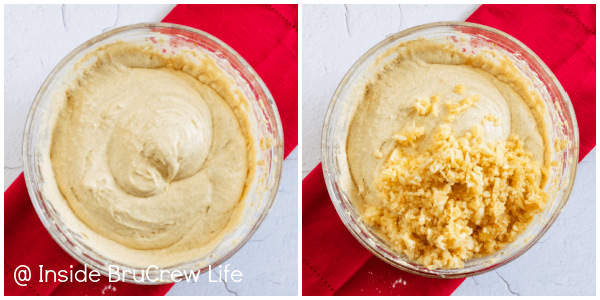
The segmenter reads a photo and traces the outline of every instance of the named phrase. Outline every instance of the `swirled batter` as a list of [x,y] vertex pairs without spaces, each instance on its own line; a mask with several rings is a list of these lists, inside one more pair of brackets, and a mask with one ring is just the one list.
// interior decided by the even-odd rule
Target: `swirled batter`
[[507,57],[486,51],[473,55],[463,53],[450,44],[419,39],[398,45],[382,56],[395,55],[395,59],[385,62],[381,58],[379,71],[369,78],[357,95],[359,103],[349,129],[346,147],[348,165],[353,185],[347,188],[366,222],[382,232],[394,249],[429,268],[461,268],[465,260],[494,253],[509,243],[530,224],[536,214],[543,210],[548,197],[542,190],[550,161],[544,117],[545,106],[538,93],[533,90],[530,83]]
[[77,217],[98,234],[132,249],[147,250],[175,249],[179,252],[202,247],[215,238],[230,220],[232,213],[243,197],[245,186],[252,176],[254,156],[246,116],[239,107],[244,96],[229,87],[235,84],[207,57],[194,57],[201,62],[193,62],[189,52],[167,57],[154,48],[118,42],[100,48],[89,54],[83,61],[96,60],[75,78],[64,94],[66,101],[54,129],[51,150],[51,164],[60,191]]

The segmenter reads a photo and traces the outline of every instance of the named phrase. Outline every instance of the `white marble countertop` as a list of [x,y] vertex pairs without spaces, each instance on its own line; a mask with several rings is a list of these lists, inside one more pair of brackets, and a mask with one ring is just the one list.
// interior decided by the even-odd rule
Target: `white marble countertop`
[[[304,178],[321,160],[321,134],[324,117],[331,98],[340,81],[356,60],[370,48],[390,34],[421,24],[440,21],[464,21],[479,5],[303,5],[302,12],[302,158],[302,173]],[[595,223],[596,209],[596,148],[579,164],[577,178],[568,204],[552,227],[538,243],[526,253],[506,266],[479,276],[468,278],[452,295],[596,295],[596,289],[596,227]]]
[[[58,62],[71,51],[87,40],[107,30],[126,25],[144,22],[160,22],[175,5],[92,5],[88,6],[70,5],[6,5],[4,9],[5,34],[4,121],[4,186],[5,190],[23,170],[22,149],[22,137],[28,112],[35,96],[43,81]],[[209,282],[208,274],[203,274],[196,283],[181,282],[176,284],[167,295],[298,295],[298,151],[294,150],[284,163],[283,175],[275,203],[264,222],[246,245],[224,264],[230,264],[229,268],[241,271],[243,275],[241,282]],[[214,280],[217,273],[212,273],[212,279]]]

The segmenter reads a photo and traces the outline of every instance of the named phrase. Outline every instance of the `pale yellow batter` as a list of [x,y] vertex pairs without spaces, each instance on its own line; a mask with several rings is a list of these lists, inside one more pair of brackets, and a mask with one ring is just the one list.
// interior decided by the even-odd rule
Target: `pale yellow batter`
[[[387,158],[395,146],[394,135],[408,125],[414,124],[425,128],[425,132],[431,133],[445,122],[444,117],[449,113],[445,103],[459,101],[470,95],[480,95],[480,101],[459,115],[450,124],[456,136],[462,136],[472,128],[473,124],[483,124],[485,131],[485,139],[489,141],[506,140],[510,134],[517,134],[525,144],[525,149],[532,152],[536,161],[544,165],[544,141],[538,129],[536,119],[523,98],[509,85],[484,70],[460,63],[456,56],[460,54],[449,51],[437,51],[436,45],[423,44],[411,44],[399,50],[410,53],[401,57],[384,72],[377,75],[367,86],[364,98],[358,108],[350,128],[347,145],[349,165],[357,186],[367,191],[364,196],[365,201],[376,204],[380,202],[374,187],[374,176],[386,160],[373,155],[374,150],[378,150]],[[442,95],[438,103],[439,117],[418,115],[414,105],[418,99],[429,98],[438,94]],[[434,134],[425,134],[415,151],[409,147],[408,152],[424,151],[431,147]],[[490,122],[482,122],[485,116],[493,114],[502,120],[500,126],[495,126]],[[455,88],[460,85],[464,86],[466,90],[463,94],[456,93]],[[433,47],[429,50],[421,50],[423,46]],[[408,52],[417,48],[421,52]]]
[[[348,164],[354,186],[349,189],[352,198],[369,223],[381,229],[397,249],[428,267],[456,268],[462,266],[462,260],[491,253],[513,239],[516,234],[505,229],[515,223],[515,229],[523,230],[545,200],[539,200],[532,208],[524,207],[532,213],[520,219],[516,215],[522,213],[519,203],[513,205],[519,212],[504,212],[512,200],[505,200],[498,208],[492,201],[510,189],[497,194],[486,191],[489,181],[479,187],[470,176],[473,171],[481,175],[511,183],[502,172],[494,171],[498,166],[479,160],[485,143],[505,143],[517,135],[525,152],[510,150],[521,161],[528,163],[527,153],[531,153],[532,167],[531,172],[537,194],[544,183],[550,161],[543,102],[530,83],[508,58],[493,52],[482,52],[477,55],[468,55],[448,44],[421,39],[401,44],[391,49],[383,57],[392,54],[398,57],[388,62],[378,61],[384,66],[367,81],[348,133],[346,148]],[[498,242],[477,245],[478,238],[488,234],[484,224],[497,232]],[[446,163],[449,168],[464,167],[467,173],[457,173],[459,169],[436,170]],[[453,156],[445,162],[445,156],[435,152],[448,150]],[[472,159],[463,154],[468,151],[478,155]],[[450,225],[462,229],[449,232]],[[480,164],[467,167],[473,160]],[[503,228],[492,227],[503,222]],[[451,232],[461,233],[458,239]],[[438,209],[429,205],[441,205]],[[448,177],[455,174],[462,177]]]
[[[243,199],[246,187],[251,182],[255,166],[254,150],[244,107],[246,100],[240,91],[232,88],[233,82],[211,59],[187,51],[175,56],[164,55],[153,47],[117,42],[100,48],[89,54],[82,61],[96,60],[93,64],[79,66],[86,70],[79,73],[61,96],[67,98],[54,128],[50,158],[56,181],[62,194],[77,217],[95,232],[130,249],[149,250],[162,259],[154,261],[177,262],[164,258],[170,253],[181,253],[206,246],[220,234],[232,219],[233,212]],[[123,255],[134,256],[135,252],[123,250]]]

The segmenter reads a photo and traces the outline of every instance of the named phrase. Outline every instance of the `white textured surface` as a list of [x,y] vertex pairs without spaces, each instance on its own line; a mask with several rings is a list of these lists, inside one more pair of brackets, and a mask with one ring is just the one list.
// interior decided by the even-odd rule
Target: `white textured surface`
[[[242,249],[222,265],[230,264],[229,270],[236,269],[243,273],[243,280],[238,283],[232,281],[215,283],[209,283],[208,273],[201,275],[197,283],[178,282],[167,295],[273,295],[297,295],[298,288],[298,202],[298,152],[296,148],[284,162],[283,174],[275,204],[264,222],[251,239]],[[213,270],[212,280],[218,279],[218,270]]]
[[[370,48],[390,34],[421,24],[439,21],[464,21],[479,5],[378,5],[374,6],[358,5],[303,5],[302,105],[303,109],[302,135],[303,143],[302,172],[305,177],[321,160],[321,133],[324,117],[332,96],[339,83],[355,61]],[[468,279],[455,291],[455,295],[595,295],[596,269],[596,227],[595,223],[596,207],[595,148],[579,166],[577,177],[569,203],[553,226],[539,242],[523,256],[503,267],[491,272]]]
[[70,52],[89,39],[105,31],[121,26],[146,22],[159,22],[175,5],[149,5],[145,6],[125,5],[5,5],[4,10],[5,35],[4,39],[5,51],[4,55],[5,83],[5,121],[4,185],[5,190],[23,170],[22,151],[22,137],[28,112],[40,86],[55,66]]
[[[107,30],[126,25],[144,22],[158,22],[164,18],[174,5],[98,5],[91,6],[62,5],[8,5],[4,7],[5,37],[5,111],[4,184],[5,190],[23,170],[22,151],[22,137],[26,119],[32,102],[43,81],[58,62],[72,50],[89,39]],[[240,283],[228,282],[226,286],[224,282],[208,283],[208,274],[202,275],[197,283],[177,283],[168,295],[297,295],[298,275],[298,151],[294,150],[284,163],[283,175],[275,204],[264,222],[246,245],[224,264],[230,264],[229,268],[241,271],[243,275]]]
[[516,260],[496,270],[477,276],[466,279],[453,295],[566,295],[596,295],[596,147],[579,164],[574,186],[568,203],[554,224],[538,243]]

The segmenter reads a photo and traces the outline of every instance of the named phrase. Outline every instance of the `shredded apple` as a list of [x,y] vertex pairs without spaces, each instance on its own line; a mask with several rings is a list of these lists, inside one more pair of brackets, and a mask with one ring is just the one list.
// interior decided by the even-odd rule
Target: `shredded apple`
[[[403,147],[415,143],[413,139],[397,139],[397,146],[385,163],[376,181],[376,185],[383,196],[383,207],[369,206],[365,207],[364,219],[370,225],[380,229],[389,239],[396,250],[430,269],[445,268],[462,268],[465,260],[490,255],[512,242],[532,221],[535,215],[543,210],[548,198],[535,178],[541,177],[539,164],[531,158],[531,154],[524,152],[522,143],[517,135],[513,135],[503,142],[483,142],[483,127],[474,123],[472,130],[460,138],[454,136],[448,124],[442,124],[435,134],[435,146],[421,154],[412,156],[404,154]],[[414,126],[403,131],[403,136],[418,137],[423,135],[422,130]]]

